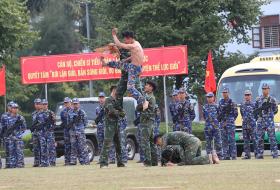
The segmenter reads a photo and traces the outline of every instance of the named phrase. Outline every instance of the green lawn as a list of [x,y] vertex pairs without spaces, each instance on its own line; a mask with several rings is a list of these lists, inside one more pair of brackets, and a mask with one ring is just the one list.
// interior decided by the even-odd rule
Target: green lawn
[[127,168],[118,168],[114,165],[106,169],[99,169],[95,162],[89,166],[72,166],[65,167],[60,164],[56,167],[50,168],[31,168],[31,165],[27,165],[25,169],[3,169],[0,171],[1,175],[0,180],[0,189],[11,189],[50,190],[55,189],[64,190],[75,189],[79,190],[83,189],[98,190],[110,190],[114,189],[118,190],[149,189],[160,189],[169,190],[173,189],[202,190],[230,190],[243,189],[254,190],[258,189],[263,190],[280,190],[280,160],[273,160],[268,156],[263,160],[248,160],[224,161],[218,165],[191,166],[157,167],[147,168],[135,163],[135,161],[130,161]]

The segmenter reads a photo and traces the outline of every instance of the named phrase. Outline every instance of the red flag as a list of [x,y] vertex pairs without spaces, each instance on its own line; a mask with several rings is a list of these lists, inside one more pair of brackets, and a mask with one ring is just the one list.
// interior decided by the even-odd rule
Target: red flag
[[215,94],[216,90],[216,86],[215,75],[212,59],[212,56],[211,49],[208,54],[208,58],[206,70],[205,83],[204,90],[205,88],[206,93],[210,92],[214,92]]
[[0,96],[5,96],[6,94],[6,88],[5,73],[5,67],[4,64],[0,70]]

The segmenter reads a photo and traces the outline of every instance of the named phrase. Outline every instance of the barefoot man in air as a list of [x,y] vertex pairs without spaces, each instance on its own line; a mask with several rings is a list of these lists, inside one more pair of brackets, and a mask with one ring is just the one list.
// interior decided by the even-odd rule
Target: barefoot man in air
[[[115,28],[113,29],[112,30],[112,34],[115,44],[120,48],[126,49],[130,51],[131,55],[128,59],[122,60],[118,62],[112,61],[108,63],[105,63],[105,61],[103,57],[100,58],[102,63],[102,65],[108,65],[108,66],[117,68],[128,72],[127,91],[136,99],[138,104],[143,104],[143,110],[147,109],[148,107],[148,102],[141,93],[136,88],[135,84],[141,79],[139,78],[142,70],[142,65],[144,61],[144,54],[143,49],[140,43],[134,39],[134,33],[130,31],[126,31],[122,33],[122,35],[124,39],[124,43],[120,42],[117,36],[117,29]],[[122,95],[117,94],[117,100],[118,100],[120,96],[122,99]],[[118,86],[118,88],[123,88],[119,86]]]

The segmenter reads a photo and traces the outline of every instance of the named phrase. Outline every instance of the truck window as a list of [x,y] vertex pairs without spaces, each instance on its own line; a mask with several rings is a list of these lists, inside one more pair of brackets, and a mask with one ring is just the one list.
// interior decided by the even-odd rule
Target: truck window
[[124,103],[124,105],[123,106],[126,113],[127,119],[128,124],[132,124],[135,119],[135,108],[134,101],[130,100],[129,102],[129,100],[125,100]]

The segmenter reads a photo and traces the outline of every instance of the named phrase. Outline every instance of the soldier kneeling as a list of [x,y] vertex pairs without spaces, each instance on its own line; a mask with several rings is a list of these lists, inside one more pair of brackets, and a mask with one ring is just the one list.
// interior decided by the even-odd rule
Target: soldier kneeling
[[[175,131],[177,132],[172,132],[168,133],[161,137],[159,136],[155,137],[155,143],[160,146],[161,146],[162,150],[162,165],[171,165],[166,163],[176,163],[181,166],[184,165],[199,165],[210,164],[210,161],[208,156],[207,155],[203,156],[201,154],[201,142],[198,138],[191,134],[185,133],[187,132]],[[216,163],[220,163],[218,157],[215,157],[213,161]]]

